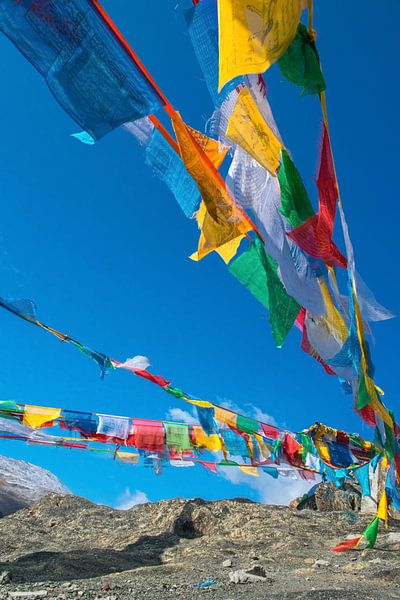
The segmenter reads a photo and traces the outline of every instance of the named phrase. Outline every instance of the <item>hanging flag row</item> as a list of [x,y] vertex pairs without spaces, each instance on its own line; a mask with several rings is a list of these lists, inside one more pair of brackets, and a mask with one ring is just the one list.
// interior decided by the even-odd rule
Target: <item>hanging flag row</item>
[[[369,464],[375,466],[381,458],[382,450],[356,435],[331,429],[321,425],[316,425],[300,433],[293,433],[286,430],[278,431],[264,423],[240,417],[241,421],[227,423],[216,410],[205,420],[201,412],[203,424],[191,424],[158,420],[150,420],[14,403],[10,401],[0,401],[0,435],[5,439],[18,439],[30,442],[80,448],[92,448],[94,443],[114,445],[116,457],[130,459],[125,450],[135,448],[144,459],[157,459],[157,466],[165,462],[182,460],[202,463],[208,469],[210,464],[244,467],[249,474],[257,475],[259,468],[277,476],[277,467],[286,466],[298,471],[303,479],[314,479],[314,473],[322,474],[325,479],[340,485],[345,478],[360,481],[363,495],[371,495],[367,484]],[[48,434],[49,428],[58,430],[56,434]],[[209,453],[220,456],[217,461]]]

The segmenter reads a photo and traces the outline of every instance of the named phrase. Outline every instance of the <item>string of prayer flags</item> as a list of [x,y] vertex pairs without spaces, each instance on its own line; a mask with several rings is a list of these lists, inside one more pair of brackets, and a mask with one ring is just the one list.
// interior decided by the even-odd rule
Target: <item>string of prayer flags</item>
[[261,73],[265,71],[280,58],[290,45],[295,37],[300,19],[302,8],[301,0],[275,0],[269,3],[262,0],[218,0],[219,44],[219,91],[228,82],[235,77],[253,73]]
[[286,51],[277,62],[283,75],[291,82],[301,87],[301,94],[319,94],[326,89],[326,84],[323,77],[315,44],[313,37],[305,26],[299,22],[296,35],[294,39]]
[[226,135],[243,149],[274,176],[279,166],[279,158],[282,147],[281,143],[267,124],[254,101],[252,96],[246,87],[242,87],[238,96],[233,110],[229,120]]
[[0,29],[43,76],[53,95],[65,111],[87,132],[96,140],[126,122],[149,115],[163,106],[161,98],[132,58],[128,55],[90,0],[51,0],[44,2],[33,0],[1,0],[0,5]]

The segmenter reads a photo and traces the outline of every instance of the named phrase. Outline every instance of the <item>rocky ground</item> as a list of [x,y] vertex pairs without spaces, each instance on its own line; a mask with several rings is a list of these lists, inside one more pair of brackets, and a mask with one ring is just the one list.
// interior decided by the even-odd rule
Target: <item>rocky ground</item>
[[[51,494],[29,509],[24,509],[0,520],[0,599],[19,598],[73,600],[80,598],[112,600],[188,598],[193,599],[208,597],[226,600],[250,597],[255,600],[276,599],[384,599],[400,598],[400,524],[393,522],[389,530],[380,535],[376,549],[335,554],[329,549],[342,540],[359,535],[371,517],[353,512],[323,512],[262,505],[238,499],[213,502],[177,499],[137,506],[127,511],[119,511],[103,506],[97,506],[79,497]],[[250,569],[250,575],[243,572]]]

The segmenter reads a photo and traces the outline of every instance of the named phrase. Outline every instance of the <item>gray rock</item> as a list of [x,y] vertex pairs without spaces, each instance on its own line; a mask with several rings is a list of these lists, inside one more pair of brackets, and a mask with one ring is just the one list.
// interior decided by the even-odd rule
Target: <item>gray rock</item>
[[8,571],[4,571],[0,573],[0,585],[7,584],[11,582],[12,576],[10,572]]
[[326,567],[330,565],[330,562],[326,560],[321,559],[317,559],[314,563],[314,565],[313,566],[317,568],[324,567]]
[[232,566],[232,561],[231,559],[227,559],[223,561],[222,565],[224,568],[228,568]]
[[265,570],[263,566],[259,564],[254,564],[251,568],[247,569],[246,568],[246,573],[257,576],[259,577],[266,578],[266,574]]
[[232,583],[239,584],[256,583],[254,582],[266,581],[266,576],[261,576],[255,575],[243,570],[236,570],[238,571],[233,571],[229,573],[229,578]]

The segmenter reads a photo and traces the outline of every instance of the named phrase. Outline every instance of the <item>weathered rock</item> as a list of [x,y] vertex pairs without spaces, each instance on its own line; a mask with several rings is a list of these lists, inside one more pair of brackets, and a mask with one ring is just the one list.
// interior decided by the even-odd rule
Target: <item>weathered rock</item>
[[11,573],[8,571],[4,571],[0,573],[0,585],[9,584],[12,578]]
[[223,561],[222,566],[226,568],[228,568],[232,566],[232,561],[231,559],[227,559]]
[[263,577],[249,573],[243,570],[237,570],[229,573],[229,578],[232,583],[239,584],[256,583],[254,582],[266,581],[266,577]]
[[46,495],[51,492],[70,494],[69,490],[63,485],[57,477],[48,471],[42,468],[27,462],[6,457],[0,455],[0,516],[5,516],[11,514],[20,509],[29,507]]
[[323,512],[342,511],[346,512],[353,511],[360,511],[361,507],[361,492],[358,485],[346,481],[341,488],[338,488],[334,482],[323,482],[318,485],[314,493],[310,497],[304,498],[302,497],[294,499],[290,504],[291,509],[304,510],[302,509],[316,510]]

